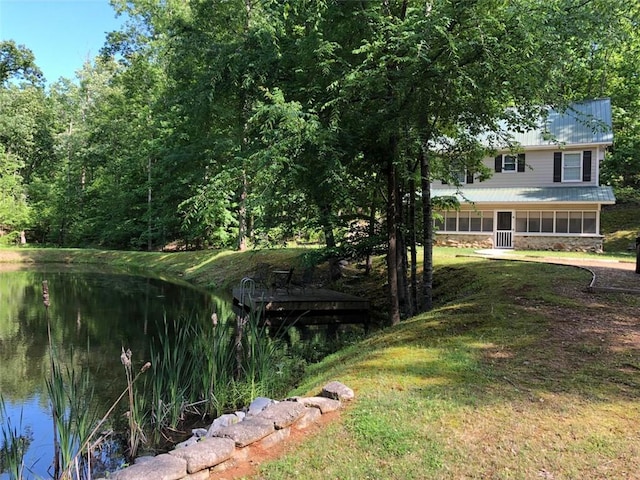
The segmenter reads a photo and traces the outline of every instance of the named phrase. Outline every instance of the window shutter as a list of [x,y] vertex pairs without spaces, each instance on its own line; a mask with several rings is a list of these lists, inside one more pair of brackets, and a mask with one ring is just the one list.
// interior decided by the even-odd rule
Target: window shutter
[[524,153],[520,153],[517,157],[517,172],[525,172],[525,155]]
[[591,163],[592,155],[592,151],[583,151],[583,175],[582,180],[585,182],[591,182],[592,161]]
[[562,152],[554,152],[554,160],[553,181],[554,183],[561,182],[562,176]]
[[473,184],[474,182],[474,174],[471,172],[467,171],[466,176],[466,183],[469,184]]
[[496,173],[500,173],[502,170],[502,155],[497,155],[495,158],[495,171]]

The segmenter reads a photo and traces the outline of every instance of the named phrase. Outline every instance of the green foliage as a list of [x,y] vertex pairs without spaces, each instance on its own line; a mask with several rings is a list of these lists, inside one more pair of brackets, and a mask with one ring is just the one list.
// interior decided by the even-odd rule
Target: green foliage
[[0,394],[0,473],[6,472],[10,480],[19,480],[23,478],[24,468],[25,468],[24,459],[26,452],[30,444],[34,440],[29,428],[23,429],[21,416],[16,426],[13,422],[16,420],[10,417],[7,412],[4,398]]
[[144,384],[145,398],[140,409],[147,409],[152,442],[158,442],[167,431],[174,430],[190,415],[215,417],[227,411],[242,408],[250,403],[257,396],[275,397],[289,387],[292,377],[291,364],[278,337],[261,324],[259,314],[249,316],[242,321],[242,336],[238,347],[237,324],[238,319],[219,304],[216,309],[212,324],[192,315],[177,319],[164,321],[159,338],[151,346],[151,371]]
[[2,40],[0,43],[0,87],[8,80],[14,77],[20,78],[35,83],[39,83],[42,78],[42,73],[35,63],[35,58],[32,51],[22,45],[18,45],[12,40]]
[[67,367],[62,371],[54,352],[51,352],[51,376],[46,380],[47,390],[53,414],[57,435],[56,441],[59,446],[58,454],[63,478],[76,469],[76,460],[82,472],[89,473],[91,466],[86,461],[87,447],[98,419],[93,393],[93,386],[90,381],[89,371],[82,369],[78,371],[73,368]]

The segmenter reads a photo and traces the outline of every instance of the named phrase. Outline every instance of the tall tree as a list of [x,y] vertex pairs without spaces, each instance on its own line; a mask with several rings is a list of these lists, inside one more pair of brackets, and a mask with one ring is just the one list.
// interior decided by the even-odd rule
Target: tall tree
[[0,43],[0,86],[10,79],[22,79],[34,84],[40,83],[42,79],[42,73],[35,63],[35,57],[30,49],[22,45],[18,45],[12,40],[2,40]]

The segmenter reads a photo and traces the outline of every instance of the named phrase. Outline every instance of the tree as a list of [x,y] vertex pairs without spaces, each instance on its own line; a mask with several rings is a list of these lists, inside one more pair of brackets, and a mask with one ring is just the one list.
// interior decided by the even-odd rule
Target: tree
[[42,73],[35,63],[35,58],[31,50],[22,45],[18,45],[12,40],[2,40],[0,43],[0,85],[2,85],[8,80],[14,77],[25,80],[31,83],[36,84],[42,80]]

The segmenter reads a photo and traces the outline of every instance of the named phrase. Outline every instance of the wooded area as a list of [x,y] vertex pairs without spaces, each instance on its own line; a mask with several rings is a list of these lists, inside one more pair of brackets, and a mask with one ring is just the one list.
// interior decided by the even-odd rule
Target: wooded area
[[[505,143],[498,133],[501,120],[514,128],[526,128],[547,104],[560,108],[572,101],[609,96],[614,107],[615,145],[603,164],[603,180],[615,186],[618,199],[638,197],[640,186],[640,5],[624,0],[380,0],[376,1],[240,0],[112,0],[113,7],[131,18],[123,30],[109,34],[101,54],[77,72],[77,79],[61,79],[46,87],[30,50],[9,40],[0,42],[0,231],[4,242],[15,242],[23,231],[31,244],[155,250],[174,243],[189,248],[278,245],[287,240],[324,242],[327,257],[362,256],[374,252],[387,252],[391,323],[431,306],[432,178],[444,178],[454,183],[461,168],[481,173],[480,160]],[[423,279],[417,280],[416,244],[425,246]]]

